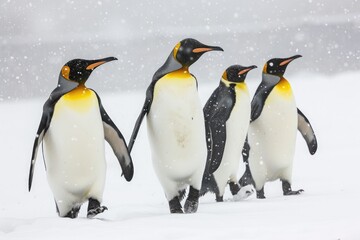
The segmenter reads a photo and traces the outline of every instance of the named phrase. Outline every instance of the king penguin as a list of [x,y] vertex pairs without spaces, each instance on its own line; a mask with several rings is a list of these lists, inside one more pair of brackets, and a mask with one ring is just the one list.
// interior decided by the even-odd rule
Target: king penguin
[[87,217],[91,218],[107,209],[107,207],[99,205],[102,201],[105,182],[106,168],[104,138],[111,146],[119,162],[126,180],[130,181],[133,176],[133,164],[123,136],[104,109],[99,96],[95,91],[86,87],[85,83],[94,69],[103,64],[117,59],[113,57],[93,60],[74,59],[65,64],[60,71],[58,85],[52,92],[49,98],[44,104],[42,116],[33,147],[29,177],[29,192],[31,189],[34,169],[38,148],[43,140],[44,146],[44,156],[47,179],[54,196],[57,211],[60,217],[76,218],[83,203],[88,200],[88,208]]
[[[229,184],[230,190],[236,201],[246,196],[240,196],[237,174],[239,166],[239,162],[242,155],[242,149],[238,147],[243,145],[246,137],[250,120],[250,100],[248,88],[245,81],[248,72],[257,66],[244,67],[239,65],[232,65],[225,70],[220,81],[219,85],[214,91],[203,109],[204,113],[208,153],[207,162],[202,182],[202,186],[200,194],[203,195],[209,191],[215,193],[217,201],[222,203],[226,185]],[[240,195],[250,195],[252,192],[248,190]]]
[[144,116],[147,114],[147,124],[148,134],[151,150],[154,169],[163,188],[168,202],[171,213],[183,213],[182,207],[180,202],[184,196],[187,187],[190,186],[188,196],[184,206],[185,213],[192,213],[196,212],[198,207],[199,191],[201,187],[201,182],[206,162],[206,143],[205,134],[204,117],[200,100],[197,89],[197,79],[189,71],[189,67],[201,57],[206,52],[217,50],[218,51],[224,51],[219,47],[205,45],[194,39],[189,38],[181,41],[175,46],[164,64],[155,73],[146,93],[146,97],[145,102],[135,125],[129,144],[129,150],[131,151]]
[[289,63],[302,56],[296,55],[288,58],[278,58],[270,59],[264,66],[262,76],[262,81],[256,91],[251,104],[251,121],[248,133],[248,138],[244,145],[243,151],[244,161],[246,165],[246,170],[239,182],[241,186],[249,184],[253,184],[257,192],[257,198],[265,198],[264,189],[265,182],[281,179],[282,183],[283,195],[295,195],[300,194],[304,190],[292,190],[291,186],[292,180],[292,172],[295,149],[297,128],[300,131],[306,142],[310,153],[315,154],[317,147],[317,140],[312,127],[309,121],[306,117],[297,107],[292,89],[289,83],[283,76]]

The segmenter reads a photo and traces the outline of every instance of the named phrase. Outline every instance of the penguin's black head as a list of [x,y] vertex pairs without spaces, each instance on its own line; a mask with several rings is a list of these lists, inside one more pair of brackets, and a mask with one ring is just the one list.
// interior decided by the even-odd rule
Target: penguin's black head
[[233,65],[229,67],[224,71],[222,78],[228,81],[237,83],[241,82],[245,82],[244,81],[248,72],[253,69],[257,68],[258,67],[254,65],[246,67],[239,65]]
[[222,51],[224,50],[220,47],[216,46],[210,46],[203,44],[196,40],[191,38],[187,38],[179,42],[174,48],[173,53],[173,57],[180,63],[185,67],[188,67],[199,59],[205,52],[214,51]]
[[284,74],[288,64],[292,61],[303,56],[299,55],[296,55],[288,58],[275,58],[268,60],[263,69],[263,73],[271,74],[272,75],[283,76],[283,74]]
[[67,80],[79,83],[80,84],[84,84],[87,80],[94,69],[103,64],[110,61],[117,60],[117,58],[113,57],[110,57],[106,58],[94,60],[74,59],[66,63],[62,68],[60,74]]

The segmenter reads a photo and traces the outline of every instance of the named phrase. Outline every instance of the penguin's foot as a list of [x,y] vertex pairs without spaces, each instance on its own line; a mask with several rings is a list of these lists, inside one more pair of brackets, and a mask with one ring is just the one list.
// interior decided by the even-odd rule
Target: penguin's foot
[[76,207],[74,207],[63,217],[69,218],[73,218],[71,219],[77,218],[80,208],[80,206]]
[[288,181],[284,180],[282,180],[282,183],[283,195],[287,196],[288,195],[298,195],[305,191],[302,189],[295,191],[292,190],[291,185]]
[[216,202],[223,202],[223,196],[216,195]]
[[100,213],[104,212],[104,211],[109,209],[105,206],[100,206],[94,209],[88,210],[87,217],[88,218],[92,218],[99,214]]
[[173,199],[169,201],[169,206],[171,214],[172,213],[183,213],[182,207],[180,203],[179,197],[174,197]]
[[98,214],[103,212],[109,209],[105,206],[100,206],[100,202],[98,200],[91,198],[89,200],[88,209],[87,218],[92,218],[96,216]]
[[257,198],[260,199],[265,199],[264,190],[264,186],[261,190],[257,191],[256,190]]
[[290,195],[298,195],[302,193],[303,192],[305,191],[302,189],[300,189],[296,191],[291,190],[293,191],[289,191],[285,193],[284,191],[284,194],[285,196]]
[[200,191],[196,189],[191,186],[190,187],[190,188],[188,196],[184,206],[185,213],[194,213],[197,211],[198,207],[199,198],[200,194]]
[[232,195],[236,195],[240,190],[240,186],[235,182],[230,182],[229,185],[230,190],[232,194]]
[[198,208],[198,200],[196,201],[190,201],[187,199],[184,206],[185,213],[196,213]]
[[245,199],[252,195],[255,191],[253,186],[252,185],[248,185],[243,187],[238,191],[238,193],[234,195],[233,196],[233,200],[236,201],[244,200]]
[[182,209],[170,209],[170,212],[174,214],[174,213],[177,214],[183,214],[184,213]]

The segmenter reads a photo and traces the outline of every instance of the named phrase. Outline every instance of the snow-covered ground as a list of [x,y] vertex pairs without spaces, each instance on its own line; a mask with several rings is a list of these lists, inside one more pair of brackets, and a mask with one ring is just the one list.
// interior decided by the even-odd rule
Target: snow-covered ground
[[[294,89],[298,105],[310,120],[317,135],[319,146],[318,151],[314,156],[310,156],[305,143],[299,134],[293,174],[293,189],[302,188],[306,191],[300,196],[282,196],[280,181],[266,184],[265,189],[267,199],[259,200],[252,196],[246,200],[239,202],[232,201],[228,190],[223,203],[215,203],[213,195],[207,195],[201,199],[198,213],[189,215],[170,215],[162,189],[153,171],[145,123],[142,127],[132,154],[136,172],[133,179],[129,184],[121,176],[121,169],[111,150],[107,145],[107,161],[108,165],[107,180],[103,203],[110,209],[91,220],[86,218],[85,205],[77,219],[62,219],[57,216],[52,195],[47,183],[41,152],[37,161],[32,192],[27,192],[27,183],[32,145],[45,99],[20,100],[15,102],[0,102],[1,123],[0,128],[0,145],[1,149],[0,168],[0,239],[156,239],[302,239],[338,239],[345,240],[360,239],[360,186],[359,182],[360,110],[358,105],[360,71],[332,76],[301,74],[293,76],[287,75]],[[99,92],[106,110],[128,140],[135,120],[144,100],[144,90],[103,94]],[[199,92],[204,103],[216,86],[215,81],[207,83],[206,79],[199,79]],[[260,70],[251,72],[248,82],[252,94],[260,81],[253,76],[260,76]],[[295,72],[291,65],[288,71]]]

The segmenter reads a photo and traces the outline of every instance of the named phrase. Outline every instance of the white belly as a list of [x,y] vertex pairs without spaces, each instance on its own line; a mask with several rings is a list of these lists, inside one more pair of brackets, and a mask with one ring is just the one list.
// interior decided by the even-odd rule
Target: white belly
[[102,122],[100,115],[97,98],[92,91],[91,96],[87,98],[69,102],[63,97],[56,104],[50,126],[44,138],[45,158],[48,181],[53,192],[58,205],[66,201],[81,203],[91,197],[95,198],[101,201],[105,178],[106,164],[104,150],[104,136]]
[[223,190],[219,188],[224,188],[229,180],[237,183],[237,174],[239,166],[239,162],[242,158],[242,147],[244,143],[248,129],[250,117],[250,101],[249,94],[246,87],[246,89],[236,89],[236,102],[231,113],[229,118],[226,123],[226,143],[222,160],[220,165],[218,169],[214,172],[214,176],[218,185],[223,185],[218,187],[221,192]]
[[258,185],[262,185],[267,181],[272,181],[279,178],[289,180],[291,180],[291,173],[295,148],[297,128],[297,109],[295,100],[291,92],[285,96],[275,88],[268,97],[262,112],[259,118],[250,124],[249,131],[249,142],[251,147],[249,160],[250,168],[256,184]]
[[[177,79],[169,78],[164,77],[157,82],[154,91],[154,96],[151,108],[147,118],[148,132],[149,139],[151,146],[152,156],[154,168],[165,191],[171,191],[171,184],[176,183],[190,184],[200,189],[202,175],[205,167],[206,155],[205,129],[203,112],[196,86],[196,82],[193,77]],[[167,193],[168,198],[174,193]]]

